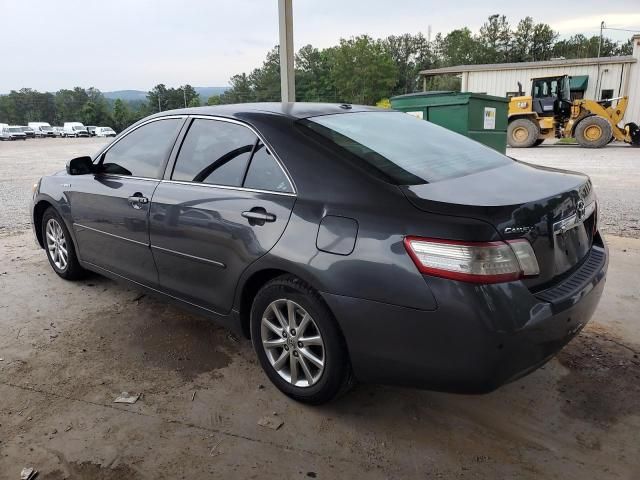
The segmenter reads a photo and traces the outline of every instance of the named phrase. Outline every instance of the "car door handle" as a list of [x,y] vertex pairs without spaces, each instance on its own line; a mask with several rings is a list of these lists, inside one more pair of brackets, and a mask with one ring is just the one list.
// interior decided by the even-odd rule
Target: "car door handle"
[[264,208],[256,207],[248,211],[244,211],[241,215],[249,220],[250,225],[262,225],[266,222],[273,222],[277,219],[275,215],[267,212]]
[[141,209],[143,204],[148,204],[150,200],[146,197],[144,197],[141,193],[137,193],[133,195],[128,197],[128,201],[131,206],[136,209]]

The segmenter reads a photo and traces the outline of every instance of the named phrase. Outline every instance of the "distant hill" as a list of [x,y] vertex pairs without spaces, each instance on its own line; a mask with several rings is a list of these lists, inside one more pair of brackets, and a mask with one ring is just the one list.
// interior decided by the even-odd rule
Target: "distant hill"
[[194,88],[200,96],[201,101],[205,102],[210,96],[215,95],[220,95],[231,87],[223,86],[225,87],[194,87]]
[[135,101],[139,100],[146,101],[147,92],[138,90],[117,90],[119,91],[103,92],[105,98],[114,100],[119,99],[126,101]]
[[[105,98],[113,100],[120,98],[119,99],[132,102],[139,101],[146,101],[147,91],[135,90],[116,90],[118,91],[103,92]],[[200,96],[200,100],[204,103],[211,95],[219,95],[225,92],[230,87],[193,87]]]

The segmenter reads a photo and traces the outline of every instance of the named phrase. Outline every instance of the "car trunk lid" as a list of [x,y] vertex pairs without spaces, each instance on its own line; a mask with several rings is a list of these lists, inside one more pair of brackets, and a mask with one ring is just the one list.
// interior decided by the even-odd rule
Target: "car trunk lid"
[[[589,178],[584,174],[531,165],[515,161],[511,164],[475,173],[426,184],[402,186],[401,188],[410,202],[417,208],[428,212],[479,219],[491,223],[501,239],[527,238],[534,249],[541,272],[537,277],[524,280],[534,291],[543,288],[562,278],[582,261],[593,243],[594,225],[596,221],[595,196]],[[477,239],[483,241],[492,239]]]

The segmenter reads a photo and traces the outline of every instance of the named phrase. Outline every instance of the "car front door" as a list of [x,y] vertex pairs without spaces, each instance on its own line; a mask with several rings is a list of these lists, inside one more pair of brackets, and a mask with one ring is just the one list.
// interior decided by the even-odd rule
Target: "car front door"
[[142,284],[150,286],[157,286],[157,273],[149,245],[149,206],[185,117],[168,117],[143,124],[126,135],[108,148],[97,161],[97,174],[72,176],[68,194],[75,235],[81,260]]
[[272,248],[286,227],[296,198],[292,184],[278,161],[250,128],[240,123],[221,119],[195,118],[190,125],[172,169],[156,190],[152,199],[150,219],[150,243],[159,274],[159,284],[167,293],[194,304],[221,313],[231,311],[236,286],[242,272],[254,261]]

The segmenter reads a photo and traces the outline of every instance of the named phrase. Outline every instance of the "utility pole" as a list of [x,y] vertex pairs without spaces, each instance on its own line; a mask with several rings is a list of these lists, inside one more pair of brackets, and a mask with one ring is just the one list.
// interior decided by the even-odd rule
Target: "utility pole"
[[183,86],[182,90],[183,89],[184,106],[186,108],[187,108],[186,91],[186,90]]
[[595,94],[596,100],[599,96],[600,78],[600,70],[601,66],[600,61],[601,52],[603,40],[603,31],[605,28],[605,22],[601,20],[600,29],[600,34],[599,41],[597,59],[598,57],[597,70],[597,76]]
[[159,112],[163,111],[161,109],[160,96],[158,93],[158,104]]
[[279,22],[279,42],[280,64],[281,86],[281,96],[282,102],[295,102],[295,77],[294,66],[293,33],[292,0],[278,0]]

